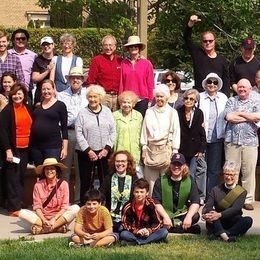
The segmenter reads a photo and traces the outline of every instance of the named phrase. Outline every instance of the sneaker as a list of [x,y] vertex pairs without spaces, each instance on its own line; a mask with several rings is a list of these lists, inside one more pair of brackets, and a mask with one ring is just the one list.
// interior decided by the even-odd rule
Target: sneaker
[[229,240],[228,238],[227,242],[232,243],[232,242],[236,242],[236,236],[229,236]]
[[85,246],[82,244],[78,244],[72,241],[71,242],[70,241],[68,245],[69,247],[70,248],[79,248]]
[[199,225],[197,224],[195,225],[194,225],[189,228],[188,228],[186,232],[188,233],[195,234],[200,234],[201,233],[201,229]]
[[245,203],[243,207],[244,209],[249,210],[254,210],[254,209],[253,205],[249,203]]
[[137,245],[137,242],[135,241],[129,241],[123,240],[120,242],[121,246],[133,246]]

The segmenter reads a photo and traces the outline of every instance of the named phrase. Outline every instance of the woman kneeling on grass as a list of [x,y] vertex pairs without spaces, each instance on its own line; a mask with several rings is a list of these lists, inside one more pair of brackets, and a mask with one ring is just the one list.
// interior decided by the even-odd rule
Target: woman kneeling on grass
[[103,197],[101,192],[97,190],[91,190],[86,193],[85,204],[80,210],[77,215],[75,222],[74,233],[70,238],[69,247],[76,247],[87,246],[94,247],[109,246],[117,240],[118,235],[115,233],[113,233],[113,224],[111,216],[107,208],[101,205],[102,197]]
[[55,158],[48,158],[44,160],[43,164],[38,166],[36,169],[36,174],[43,175],[41,179],[35,184],[33,192],[33,208],[35,212],[29,210],[23,209],[20,212],[19,217],[24,220],[28,221],[31,225],[31,232],[33,235],[40,234],[56,232],[65,233],[67,232],[67,224],[71,222],[75,217],[79,210],[79,206],[75,205],[69,206],[69,188],[68,183],[60,178],[61,173],[66,167],[62,163],[58,163]]

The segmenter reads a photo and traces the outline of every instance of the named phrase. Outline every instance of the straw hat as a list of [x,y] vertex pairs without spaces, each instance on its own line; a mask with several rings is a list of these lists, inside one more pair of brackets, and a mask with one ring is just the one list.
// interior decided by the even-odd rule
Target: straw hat
[[41,175],[43,171],[44,167],[49,166],[55,166],[59,167],[61,171],[68,168],[64,165],[65,164],[59,163],[57,162],[56,158],[48,158],[46,159],[45,159],[42,165],[37,166],[35,170],[37,175]]
[[209,78],[213,78],[217,80],[218,82],[218,91],[221,90],[222,86],[223,86],[223,82],[221,78],[215,73],[209,73],[206,77],[202,82],[202,86],[206,91],[207,89],[207,81]]
[[70,76],[79,76],[84,78],[84,76],[83,69],[80,67],[73,67],[72,69],[71,67],[69,74],[65,76],[67,80]]
[[146,46],[145,44],[141,42],[139,36],[130,36],[128,39],[128,41],[125,45],[124,43],[123,50],[126,51],[127,51],[129,46],[136,45],[140,45],[140,51],[144,50]]

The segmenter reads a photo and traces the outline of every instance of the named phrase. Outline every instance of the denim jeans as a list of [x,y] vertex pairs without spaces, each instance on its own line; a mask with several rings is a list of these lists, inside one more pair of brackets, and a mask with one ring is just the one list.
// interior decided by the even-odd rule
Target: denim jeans
[[61,148],[47,148],[45,149],[31,148],[31,157],[35,165],[36,166],[41,165],[46,158],[56,158],[58,162],[59,161],[60,161]]
[[166,238],[168,234],[168,232],[166,228],[161,228],[156,231],[148,236],[149,237],[143,237],[135,236],[132,232],[125,230],[120,233],[120,239],[123,240],[132,242],[136,242],[139,245],[143,245],[151,243],[156,243],[163,242]]
[[206,153],[207,173],[207,197],[210,192],[211,192],[212,188],[219,184],[219,179],[221,171],[222,166],[223,146],[223,142],[214,142],[212,143],[207,143]]

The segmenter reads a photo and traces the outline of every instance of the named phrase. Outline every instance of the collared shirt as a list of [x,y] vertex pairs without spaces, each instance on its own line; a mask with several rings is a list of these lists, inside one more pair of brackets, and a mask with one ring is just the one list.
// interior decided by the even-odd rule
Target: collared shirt
[[[250,122],[234,123],[228,122],[226,130],[225,142],[230,142],[234,144],[248,146],[258,146],[257,126],[254,122]],[[231,97],[228,101],[225,108],[224,114],[225,116],[229,113],[236,112],[250,112],[248,113],[260,112],[260,100],[258,99],[251,93],[248,100],[240,100],[239,96]]]
[[25,82],[24,76],[21,63],[19,58],[17,56],[8,53],[4,62],[0,58],[0,78],[5,71],[10,71],[14,73],[19,81],[23,83]]
[[36,53],[30,50],[26,49],[22,53],[18,53],[14,48],[7,51],[10,53],[18,57],[19,58],[21,63],[24,76],[24,82],[31,90],[33,87],[31,79],[31,76],[33,63],[37,55]]
[[79,92],[75,93],[73,93],[70,86],[69,88],[63,91],[58,93],[57,99],[61,101],[66,104],[68,115],[68,127],[70,127],[74,128],[75,126],[75,121],[78,114],[80,110],[88,105],[88,101],[86,97],[86,89],[84,86]]
[[119,90],[120,80],[121,66],[122,58],[118,55],[116,53],[111,61],[110,57],[104,54],[100,54],[93,58],[90,67],[87,80],[87,85],[94,84],[98,84],[102,86],[105,90],[106,91],[113,91],[118,92]]

